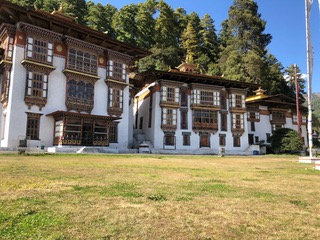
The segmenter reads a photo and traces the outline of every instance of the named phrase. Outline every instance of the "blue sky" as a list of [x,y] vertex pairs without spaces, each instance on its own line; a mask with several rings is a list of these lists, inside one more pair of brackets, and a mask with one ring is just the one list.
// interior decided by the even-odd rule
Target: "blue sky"
[[[272,34],[272,42],[268,45],[268,49],[271,54],[275,55],[285,68],[292,64],[297,64],[303,74],[307,72],[306,61],[306,47],[305,12],[305,0],[256,0],[259,7],[259,12],[263,20],[267,21],[266,29],[265,33]],[[215,28],[219,31],[221,22],[228,17],[228,9],[233,4],[233,0],[200,0],[194,1],[164,0],[174,9],[181,7],[185,9],[188,14],[194,11],[201,17],[208,12],[215,22]],[[320,92],[320,21],[318,1],[314,0],[311,15],[311,28],[314,53],[314,60],[312,88],[313,92]],[[125,5],[133,3],[145,2],[142,0],[94,0],[95,3],[100,3],[104,5],[108,3],[111,4],[119,9]]]

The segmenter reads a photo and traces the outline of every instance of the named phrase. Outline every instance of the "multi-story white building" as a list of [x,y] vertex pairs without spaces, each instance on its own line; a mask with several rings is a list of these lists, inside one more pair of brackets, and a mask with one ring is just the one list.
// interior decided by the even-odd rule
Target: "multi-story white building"
[[[135,138],[138,142],[142,140],[149,144],[153,152],[199,153],[218,154],[223,150],[227,154],[252,154],[254,150],[260,152],[260,143],[269,143],[269,138],[276,128],[290,128],[298,131],[296,108],[295,101],[284,95],[268,96],[263,94],[263,90],[259,89],[256,96],[246,97],[249,89],[253,90],[258,88],[258,85],[236,81],[232,81],[221,78],[194,73],[196,69],[196,65],[184,63],[178,67],[179,70],[166,72],[160,71],[151,71],[140,74],[149,85],[136,95],[134,109],[135,117]],[[305,111],[302,111],[302,134],[306,145],[306,119]]]
[[[267,144],[270,143],[270,137],[276,129],[283,128],[289,128],[299,132],[299,125],[297,109],[295,100],[290,98],[283,94],[269,96],[263,93],[266,92],[260,88],[256,92],[256,96],[249,96],[246,100],[247,111],[248,131],[248,135],[249,145],[262,142]],[[300,121],[301,125],[300,130],[305,146],[307,146],[307,111],[306,107],[300,106]]]
[[199,74],[194,73],[196,65],[190,64],[183,64],[178,67],[180,71],[172,71],[168,72],[158,71],[150,71],[141,74],[145,81],[154,82],[136,95],[134,111],[135,115],[135,127],[137,134],[143,134],[146,141],[150,143],[155,152],[165,150],[175,150],[175,152],[204,153],[218,153],[223,149],[228,153],[244,153],[249,149],[247,123],[247,110],[245,101],[248,88],[257,88],[257,85],[236,81],[226,80],[220,77],[216,77]]
[[96,146],[123,149],[129,149],[132,144],[132,101],[128,69],[132,62],[147,55],[147,52],[140,49],[121,42],[109,39],[105,34],[78,24],[71,18],[65,15],[60,11],[55,11],[51,14],[40,10],[31,11],[6,1],[0,0],[0,68],[1,92],[0,123],[1,148],[15,149],[19,146],[27,146],[31,148],[43,148],[53,146]]

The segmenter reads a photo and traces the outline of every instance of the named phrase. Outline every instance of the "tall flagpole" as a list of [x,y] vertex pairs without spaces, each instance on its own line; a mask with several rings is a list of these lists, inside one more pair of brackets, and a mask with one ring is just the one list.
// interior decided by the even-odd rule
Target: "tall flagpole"
[[312,109],[311,105],[312,97],[312,78],[313,58],[313,52],[311,40],[310,25],[310,16],[311,8],[313,1],[314,0],[305,0],[305,5],[306,25],[306,45],[307,59],[307,63],[308,93],[308,133],[309,151],[309,155],[311,159],[312,157],[312,149],[313,145],[312,138]]

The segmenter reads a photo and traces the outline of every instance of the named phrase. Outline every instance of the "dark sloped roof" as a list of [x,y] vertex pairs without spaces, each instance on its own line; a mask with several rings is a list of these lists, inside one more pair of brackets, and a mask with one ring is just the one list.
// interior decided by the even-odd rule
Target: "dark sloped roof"
[[142,86],[148,83],[150,83],[160,79],[164,79],[174,81],[181,82],[189,84],[193,83],[208,84],[212,85],[223,86],[229,88],[251,89],[253,90],[258,88],[259,86],[258,84],[229,80],[222,77],[217,76],[213,76],[202,74],[191,73],[175,71],[170,71],[170,72],[154,70],[150,70],[145,72],[137,74],[135,85],[139,83],[136,82],[140,82]]

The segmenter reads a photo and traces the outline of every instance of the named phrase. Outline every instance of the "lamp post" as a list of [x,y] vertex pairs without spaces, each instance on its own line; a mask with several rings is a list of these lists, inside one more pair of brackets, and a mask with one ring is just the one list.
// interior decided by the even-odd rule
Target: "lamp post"
[[301,124],[301,116],[300,112],[299,95],[299,85],[297,77],[297,66],[298,65],[294,64],[295,83],[296,97],[296,106],[297,116],[298,132],[301,139],[302,139]]

